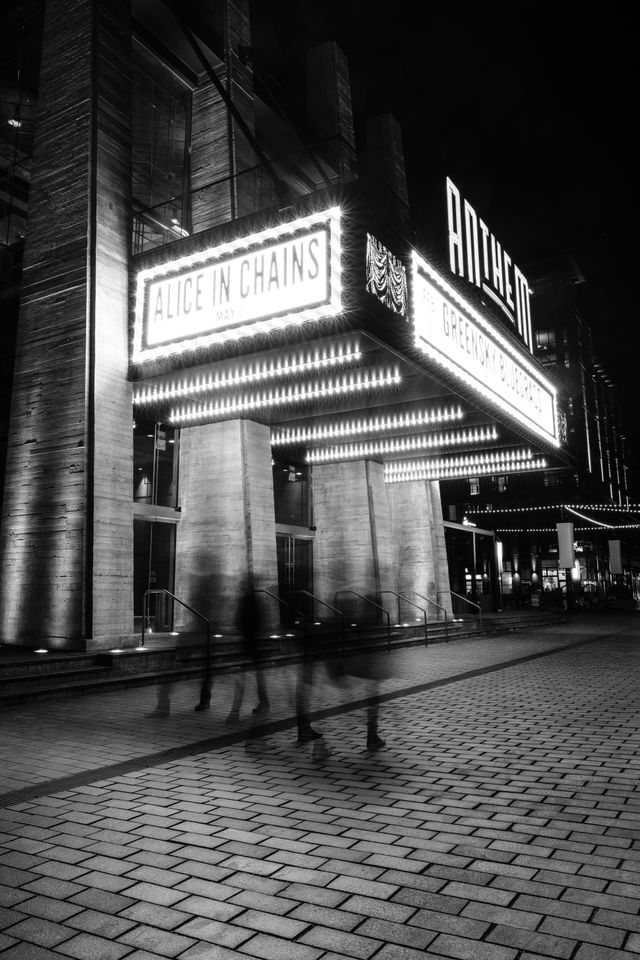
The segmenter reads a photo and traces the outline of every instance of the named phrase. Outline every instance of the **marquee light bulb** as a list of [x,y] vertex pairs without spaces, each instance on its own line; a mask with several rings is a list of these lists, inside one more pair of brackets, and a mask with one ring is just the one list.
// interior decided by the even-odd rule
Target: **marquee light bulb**
[[428,434],[415,437],[404,437],[368,443],[360,443],[348,444],[310,451],[306,457],[308,463],[322,463],[352,459],[361,459],[372,456],[402,453],[424,449],[485,442],[497,439],[496,428],[483,428],[466,431],[455,431],[445,434]]
[[272,446],[289,446],[328,441],[384,432],[394,432],[400,430],[414,429],[431,424],[448,422],[463,419],[462,408],[458,407],[426,409],[379,417],[351,419],[337,418],[329,422],[312,427],[273,429],[271,437]]
[[343,366],[358,362],[363,357],[358,345],[339,345],[314,352],[297,353],[262,362],[248,363],[218,372],[178,378],[174,376],[162,383],[134,385],[133,400],[134,405],[150,404],[194,396],[204,393],[229,390],[255,383],[275,381],[291,377],[302,376],[311,372]]
[[398,369],[387,368],[374,370],[370,372],[357,372],[337,378],[327,378],[320,381],[312,381],[250,395],[239,394],[226,400],[197,406],[179,407],[171,411],[169,421],[175,424],[217,420],[244,413],[281,406],[304,404],[322,399],[397,386],[402,381]]

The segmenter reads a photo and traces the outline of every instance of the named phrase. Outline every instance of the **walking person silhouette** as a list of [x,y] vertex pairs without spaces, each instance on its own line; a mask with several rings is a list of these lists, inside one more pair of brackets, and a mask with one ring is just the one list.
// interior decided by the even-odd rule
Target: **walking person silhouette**
[[[267,688],[264,676],[260,649],[262,622],[262,613],[255,591],[247,584],[242,594],[238,605],[237,622],[238,629],[243,639],[243,647],[245,655],[253,664],[255,671],[258,702],[252,712],[256,715],[263,715],[269,712],[270,704]],[[245,675],[242,670],[235,677],[235,687],[234,698],[226,722],[231,723],[238,721],[245,690]]]

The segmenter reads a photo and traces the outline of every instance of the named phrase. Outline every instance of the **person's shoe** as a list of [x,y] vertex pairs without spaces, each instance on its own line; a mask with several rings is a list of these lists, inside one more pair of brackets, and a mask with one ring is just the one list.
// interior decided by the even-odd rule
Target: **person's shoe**
[[299,745],[311,742],[320,739],[323,735],[322,733],[315,730],[309,726],[308,728],[300,729],[298,731],[297,745]]
[[322,761],[326,759],[331,755],[331,751],[323,739],[320,739],[313,743],[312,756],[313,761]]
[[234,724],[239,722],[239,713],[236,711],[231,711],[225,720],[225,724],[230,725]]
[[369,734],[367,738],[367,749],[372,750],[378,750],[386,745],[386,741],[382,740],[377,734]]
[[263,703],[259,703],[253,708],[252,713],[256,715],[260,715],[267,714],[270,709],[270,704],[262,702]]

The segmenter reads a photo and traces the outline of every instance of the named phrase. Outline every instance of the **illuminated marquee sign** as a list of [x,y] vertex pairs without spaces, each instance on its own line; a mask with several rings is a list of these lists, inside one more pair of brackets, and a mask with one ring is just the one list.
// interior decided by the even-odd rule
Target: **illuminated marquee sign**
[[448,177],[446,182],[450,270],[460,277],[465,276],[491,298],[503,311],[532,351],[531,317],[529,285],[525,276],[516,265],[466,199],[462,200],[459,190]]
[[558,447],[555,389],[532,364],[525,352],[521,352],[493,327],[414,251],[412,261],[414,337],[416,347],[454,374],[460,377],[476,391],[543,438]]
[[334,208],[139,272],[137,283],[133,361],[138,362],[283,328],[291,324],[313,321],[339,313],[341,309],[340,262],[340,210]]

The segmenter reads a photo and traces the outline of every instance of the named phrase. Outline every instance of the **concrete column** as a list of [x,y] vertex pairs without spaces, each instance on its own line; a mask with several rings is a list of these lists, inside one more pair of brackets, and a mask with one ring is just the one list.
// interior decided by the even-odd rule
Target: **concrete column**
[[307,105],[308,115],[321,137],[329,140],[329,149],[336,159],[341,182],[353,180],[357,176],[355,138],[348,61],[340,47],[334,41],[328,41],[312,49],[308,55],[308,84]]
[[[252,582],[254,589],[266,589],[277,596],[278,586],[274,503],[269,427],[247,420],[236,420],[187,428],[181,432],[180,453],[180,496],[181,518],[177,531],[175,592],[178,597],[208,618],[220,632],[233,632],[236,628],[236,610],[239,597],[247,581]],[[200,622],[179,606],[175,612],[176,630],[200,629]],[[277,603],[261,595],[268,623],[277,624],[279,617]]]
[[445,607],[449,615],[452,616],[452,599],[450,593],[450,584],[443,513],[440,491],[440,485],[438,481],[431,481],[427,483],[431,508],[433,540],[435,583],[438,596],[438,602]]
[[[393,611],[393,598],[381,595],[382,591],[396,589],[390,512],[382,464],[367,461],[315,466],[313,470],[313,498],[316,533],[314,544],[314,593],[326,602],[334,604],[336,591],[348,590],[357,592]],[[337,605],[353,618],[370,620],[374,615],[374,609],[351,595],[340,595]]]
[[[438,482],[410,481],[388,485],[398,582],[398,592],[420,606],[426,606],[416,594],[444,607],[451,613],[451,597],[445,592],[449,590],[448,566]],[[437,608],[427,604],[429,619],[436,619]],[[411,616],[413,610],[409,604],[401,608],[405,616]]]
[[0,541],[0,639],[12,643],[44,643],[54,650],[104,646],[133,629],[132,410],[130,385],[127,381],[128,335],[128,256],[130,240],[130,4],[122,0],[58,0],[46,4],[30,195]]

